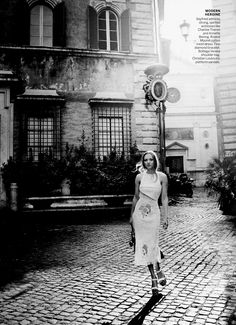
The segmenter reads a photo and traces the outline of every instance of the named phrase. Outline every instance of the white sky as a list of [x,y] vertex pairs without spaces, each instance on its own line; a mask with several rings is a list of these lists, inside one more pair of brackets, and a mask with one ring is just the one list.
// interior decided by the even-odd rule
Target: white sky
[[189,33],[190,31],[189,39],[194,39],[197,32],[196,17],[204,17],[204,13],[205,9],[212,8],[212,0],[165,0],[165,22],[161,29],[161,34],[165,37],[169,39],[177,41],[177,40],[182,41],[183,37],[181,34],[179,25],[185,20],[190,24],[190,28]]

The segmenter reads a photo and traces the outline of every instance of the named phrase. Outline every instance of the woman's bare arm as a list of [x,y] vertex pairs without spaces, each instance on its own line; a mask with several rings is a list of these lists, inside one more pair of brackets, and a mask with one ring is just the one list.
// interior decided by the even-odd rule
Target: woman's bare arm
[[136,175],[135,182],[135,192],[132,203],[131,211],[130,222],[132,229],[133,230],[134,230],[133,227],[133,214],[136,204],[139,199],[139,189],[141,178],[141,174],[137,174],[139,175]]
[[166,230],[168,226],[168,180],[166,174],[162,173],[160,173],[160,180],[162,187],[161,197],[162,205],[162,212],[163,226]]

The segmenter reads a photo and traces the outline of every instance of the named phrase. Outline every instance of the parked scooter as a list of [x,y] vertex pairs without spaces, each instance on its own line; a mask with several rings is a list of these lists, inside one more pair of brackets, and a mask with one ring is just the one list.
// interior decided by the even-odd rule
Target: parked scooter
[[171,195],[175,194],[174,195],[184,194],[188,197],[191,198],[193,195],[193,183],[194,181],[191,177],[190,179],[186,173],[183,173],[178,176],[174,175],[170,175],[169,178],[169,194]]

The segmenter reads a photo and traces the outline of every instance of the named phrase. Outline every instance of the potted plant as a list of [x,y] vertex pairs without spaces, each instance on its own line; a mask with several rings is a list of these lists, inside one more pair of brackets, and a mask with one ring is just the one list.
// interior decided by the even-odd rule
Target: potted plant
[[134,193],[135,165],[140,158],[140,154],[136,146],[132,146],[128,157],[118,154],[115,150],[101,161],[95,157],[94,153],[87,149],[84,138],[78,147],[67,144],[61,158],[56,158],[49,154],[45,153],[40,155],[39,160],[36,162],[29,160],[19,163],[11,159],[2,168],[6,188],[10,191],[10,183],[14,181],[19,185],[22,198],[22,206],[26,198],[30,197],[34,207],[41,208],[48,208],[53,201],[53,196],[64,195],[78,195],[83,196],[96,195],[106,200],[109,205],[122,205],[125,199]]
[[21,168],[19,163],[11,157],[9,157],[8,161],[4,163],[3,164],[1,168],[1,172],[5,189],[6,193],[6,197],[7,203],[11,210],[16,211],[18,210],[18,186],[20,179],[20,172]]
[[229,157],[225,157],[222,159],[217,158],[213,158],[210,162],[208,166],[206,182],[205,187],[210,195],[217,192],[218,196],[219,209],[223,211],[224,214],[231,214],[236,215],[236,155]]
[[127,158],[125,156],[116,152],[116,150],[113,150],[108,157],[106,157],[100,166],[99,170],[102,177],[100,183],[101,188],[100,192],[105,195],[108,194],[113,195],[103,199],[110,205],[122,205],[127,198],[134,194],[134,182],[136,174],[135,171],[135,166],[140,158],[140,154],[135,144],[134,146],[131,147],[130,154]]

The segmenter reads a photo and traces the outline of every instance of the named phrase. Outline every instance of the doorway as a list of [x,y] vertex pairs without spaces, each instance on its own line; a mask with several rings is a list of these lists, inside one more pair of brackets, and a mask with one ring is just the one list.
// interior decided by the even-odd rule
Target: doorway
[[184,169],[183,156],[169,156],[167,157],[166,158],[166,166],[169,167],[169,173],[183,173],[184,171]]

